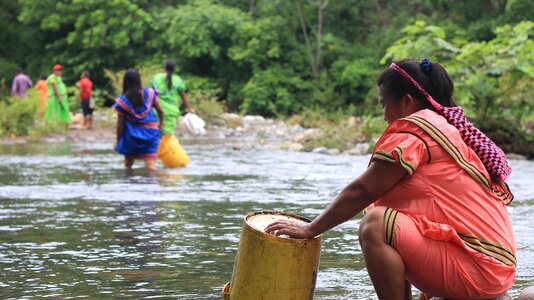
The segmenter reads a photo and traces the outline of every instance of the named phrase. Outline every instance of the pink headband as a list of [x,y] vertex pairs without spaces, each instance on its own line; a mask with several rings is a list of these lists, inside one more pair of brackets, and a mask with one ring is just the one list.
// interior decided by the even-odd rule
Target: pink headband
[[394,70],[405,78],[422,93],[435,109],[439,111],[442,111],[442,106],[433,99],[431,95],[429,95],[423,87],[404,70],[400,67],[394,63],[391,63],[390,68]]

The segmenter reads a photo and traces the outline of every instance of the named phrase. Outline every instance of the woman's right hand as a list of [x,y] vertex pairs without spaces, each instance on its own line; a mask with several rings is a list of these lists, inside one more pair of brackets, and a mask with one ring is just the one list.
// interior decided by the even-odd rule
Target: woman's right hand
[[266,227],[264,231],[267,233],[273,234],[277,236],[283,235],[287,235],[293,238],[307,239],[311,239],[316,236],[310,231],[310,223],[306,223],[297,221],[284,220],[280,220],[272,223]]

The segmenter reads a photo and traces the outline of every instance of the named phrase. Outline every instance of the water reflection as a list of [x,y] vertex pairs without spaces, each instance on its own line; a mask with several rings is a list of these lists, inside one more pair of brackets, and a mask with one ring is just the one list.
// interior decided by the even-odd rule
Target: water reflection
[[[131,171],[124,170],[121,157],[108,150],[108,144],[80,145],[0,145],[0,272],[0,284],[3,298],[46,297],[137,298],[220,299],[222,286],[230,279],[243,219],[248,212],[258,210],[282,210],[313,218],[341,188],[365,168],[368,157],[340,156],[247,149],[237,152],[223,144],[186,145],[192,160],[190,168],[173,170],[163,169],[148,175],[140,163]],[[374,299],[373,287],[366,273],[357,238],[359,216],[326,234],[322,252],[315,299]],[[534,212],[534,179],[530,176],[534,163],[513,161],[514,173],[509,183],[516,196],[510,210],[517,236],[519,269],[517,283],[511,294],[517,296],[518,290],[534,280],[534,241],[530,219]]]

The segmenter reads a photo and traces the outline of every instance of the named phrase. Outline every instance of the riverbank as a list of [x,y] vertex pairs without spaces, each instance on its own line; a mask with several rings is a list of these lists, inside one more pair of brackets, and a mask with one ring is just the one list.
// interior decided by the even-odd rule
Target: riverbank
[[[348,120],[346,127],[354,130],[354,138],[347,138],[348,142],[340,147],[329,147],[320,144],[320,140],[325,136],[321,130],[314,128],[305,128],[299,124],[293,124],[287,121],[268,119],[261,116],[242,116],[230,113],[223,113],[206,126],[206,135],[197,136],[190,134],[183,124],[179,124],[175,133],[179,140],[186,143],[201,140],[220,140],[230,144],[234,150],[260,147],[270,149],[297,151],[308,151],[333,155],[344,153],[355,155],[368,154],[377,138],[367,138],[357,134],[360,121],[355,117]],[[7,137],[0,139],[0,144],[21,144],[36,141],[50,143],[62,142],[87,143],[108,141],[112,145],[116,136],[116,117],[113,113],[100,111],[94,114],[95,129],[90,130],[82,127],[83,118],[80,113],[73,116],[72,123],[66,132],[48,134],[41,136]]]
[[[328,129],[305,128],[301,125],[290,120],[283,120],[267,119],[261,116],[242,116],[232,113],[223,113],[212,120],[206,127],[206,134],[199,136],[191,135],[183,124],[179,124],[175,133],[178,138],[184,143],[192,142],[200,140],[219,140],[229,143],[234,150],[260,147],[270,149],[294,151],[303,151],[333,155],[337,155],[342,153],[350,155],[363,155],[371,153],[381,131],[386,127],[385,123],[371,126],[375,127],[370,131],[368,122],[359,117],[351,116],[344,122]],[[61,142],[86,143],[108,141],[113,145],[116,135],[115,130],[116,116],[113,112],[100,110],[94,113],[95,127],[92,131],[82,127],[83,118],[81,114],[74,115],[72,124],[66,132],[48,134],[41,136],[7,137],[0,139],[0,144],[19,144],[38,141],[50,143]],[[507,152],[507,158],[515,160],[525,160],[529,158],[525,155]]]

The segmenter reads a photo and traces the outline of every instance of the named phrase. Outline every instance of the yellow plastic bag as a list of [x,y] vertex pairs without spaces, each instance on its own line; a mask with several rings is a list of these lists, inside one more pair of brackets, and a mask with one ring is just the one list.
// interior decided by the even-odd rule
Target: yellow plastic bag
[[179,142],[174,135],[166,135],[161,138],[157,154],[160,159],[165,166],[169,168],[183,167],[187,166],[190,161],[189,157]]

